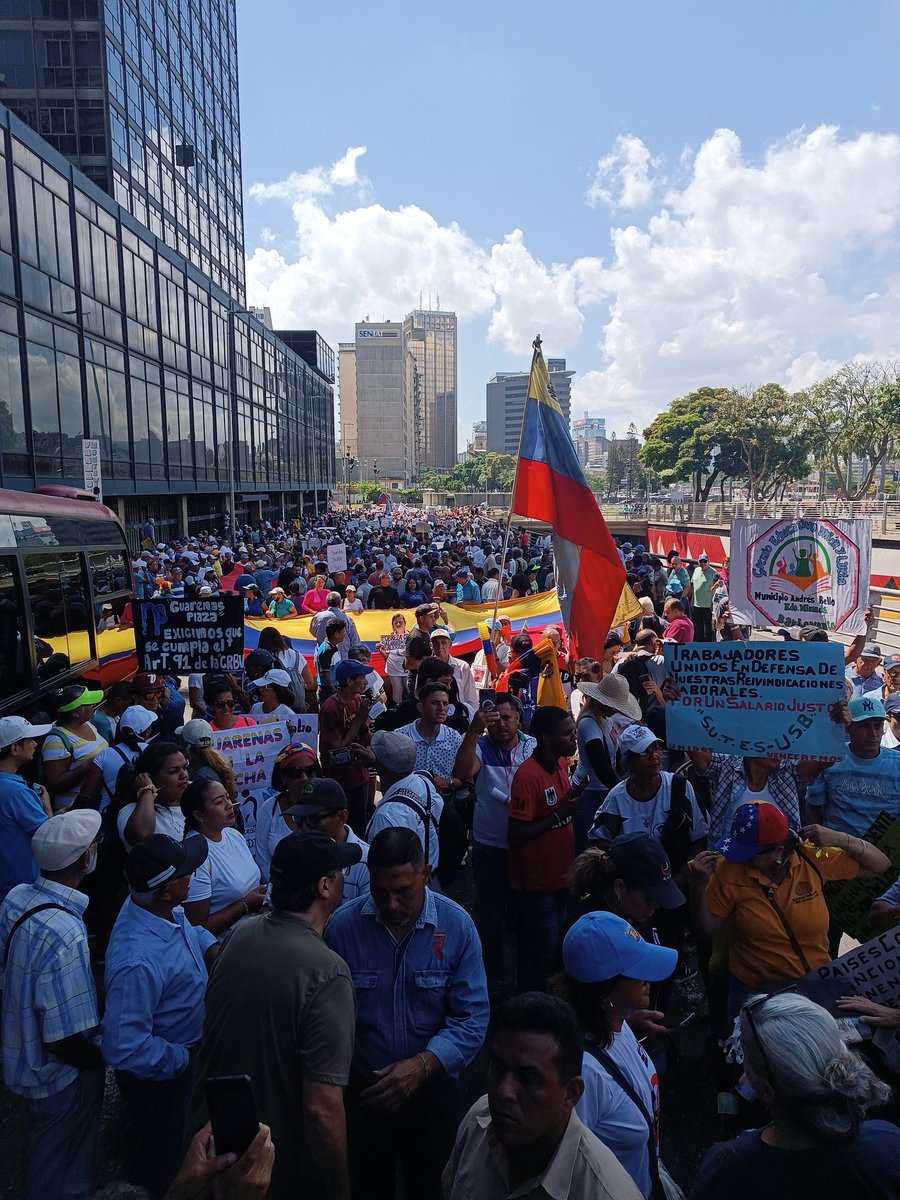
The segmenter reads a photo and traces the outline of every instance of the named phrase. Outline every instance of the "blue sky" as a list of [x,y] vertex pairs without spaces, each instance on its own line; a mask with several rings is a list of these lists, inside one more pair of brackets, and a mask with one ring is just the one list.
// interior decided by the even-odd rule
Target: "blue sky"
[[445,5],[300,4],[295,0],[238,0],[248,301],[271,306],[277,325],[319,327],[332,343],[352,337],[352,322],[365,316],[397,318],[430,294],[460,314],[460,445],[484,410],[484,383],[495,370],[526,366],[533,333],[543,333],[546,354],[565,354],[577,373],[572,408],[607,416],[609,429],[645,423],[673,397],[702,384],[757,384],[769,379],[803,387],[851,356],[899,358],[900,128],[896,58],[900,35],[900,4],[896,0],[681,3],[461,2]]

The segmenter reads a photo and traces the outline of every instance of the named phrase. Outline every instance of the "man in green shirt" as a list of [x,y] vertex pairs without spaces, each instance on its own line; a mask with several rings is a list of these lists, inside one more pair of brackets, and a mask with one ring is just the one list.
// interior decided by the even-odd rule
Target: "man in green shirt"
[[712,621],[712,585],[718,578],[717,572],[710,566],[708,556],[705,552],[698,556],[697,566],[693,570],[690,580],[693,593],[693,610],[692,617],[695,628],[695,640],[699,642],[708,642],[715,641],[715,634]]

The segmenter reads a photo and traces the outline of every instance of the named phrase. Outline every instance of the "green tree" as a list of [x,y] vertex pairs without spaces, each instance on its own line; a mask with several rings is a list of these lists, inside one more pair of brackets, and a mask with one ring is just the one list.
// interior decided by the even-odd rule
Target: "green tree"
[[717,426],[716,416],[719,405],[729,394],[727,389],[705,386],[672,401],[667,410],[659,414],[644,432],[645,441],[639,452],[639,461],[665,485],[691,480],[695,501],[707,501],[715,483],[740,474],[742,464],[738,447],[724,436],[723,430]]
[[[891,457],[897,442],[897,432],[900,427],[900,382],[897,365],[874,362],[849,362],[833,375],[802,393],[803,426],[817,464],[833,472],[839,488],[848,499],[858,499],[867,493],[881,464]],[[859,474],[854,475],[854,459],[864,461]]]
[[725,443],[736,450],[751,498],[776,498],[784,493],[788,484],[807,475],[810,468],[810,442],[802,427],[802,402],[799,396],[790,394],[779,384],[769,383],[755,389],[732,389],[719,399],[714,419],[708,429],[717,431]]

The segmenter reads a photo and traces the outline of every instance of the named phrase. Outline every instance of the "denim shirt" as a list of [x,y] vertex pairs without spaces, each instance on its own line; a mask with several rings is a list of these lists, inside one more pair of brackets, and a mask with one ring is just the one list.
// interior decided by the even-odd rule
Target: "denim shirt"
[[370,895],[340,906],[326,929],[325,940],[346,962],[351,971],[357,1004],[357,1019],[353,1071],[369,1079],[376,1070],[428,1050],[436,1056],[449,1076],[454,1077],[473,1059],[483,1043],[489,1019],[489,1003],[480,942],[471,918],[453,901],[426,888],[423,909],[411,932],[398,944],[384,924]]

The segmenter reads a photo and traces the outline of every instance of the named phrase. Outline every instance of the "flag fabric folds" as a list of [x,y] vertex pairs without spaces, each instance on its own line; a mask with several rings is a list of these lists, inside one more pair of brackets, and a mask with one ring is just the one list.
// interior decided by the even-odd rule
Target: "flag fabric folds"
[[539,338],[535,342],[523,423],[521,447],[511,507],[511,511],[519,516],[547,522],[551,526],[560,606],[570,641],[572,656],[601,658],[606,635],[612,625],[626,583],[625,570],[604,519],[582,471],[562,410],[553,394]]

